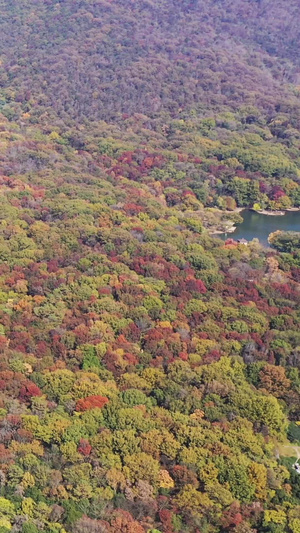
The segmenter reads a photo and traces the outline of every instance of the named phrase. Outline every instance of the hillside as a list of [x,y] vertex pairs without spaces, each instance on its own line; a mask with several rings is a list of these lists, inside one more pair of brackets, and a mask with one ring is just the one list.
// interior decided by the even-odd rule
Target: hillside
[[0,533],[300,533],[300,476],[292,466],[300,445],[300,263],[299,234],[274,233],[271,238],[273,248],[264,249],[257,241],[244,245],[211,237],[211,232],[239,220],[238,207],[281,209],[300,206],[300,171],[299,4],[295,1],[141,1],[1,1],[0,50]]
[[1,77],[3,88],[15,89],[17,99],[27,109],[41,106],[50,112],[54,111],[65,120],[104,119],[116,118],[120,114],[137,112],[157,117],[161,112],[177,116],[179,112],[194,109],[203,113],[209,109],[229,108],[236,109],[241,105],[257,105],[267,113],[284,103],[289,93],[288,84],[299,81],[299,58],[297,53],[299,9],[298,1],[291,2],[263,0],[190,1],[176,2],[168,0],[130,2],[121,0],[109,1],[66,0],[60,2],[36,0],[32,6],[27,0],[18,2],[2,2],[3,16],[1,26],[0,52],[2,57],[2,70]]

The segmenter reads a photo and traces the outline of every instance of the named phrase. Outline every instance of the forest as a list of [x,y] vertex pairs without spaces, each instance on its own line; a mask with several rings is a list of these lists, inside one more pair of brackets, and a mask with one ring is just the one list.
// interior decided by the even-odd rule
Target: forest
[[299,60],[300,6],[297,0],[59,0],[0,0],[0,522],[0,533],[300,533],[300,475],[293,465],[300,454],[300,233],[273,232],[265,249],[256,238],[245,246],[231,239],[224,242],[212,233],[240,220],[240,208],[283,210],[300,208],[300,67]]

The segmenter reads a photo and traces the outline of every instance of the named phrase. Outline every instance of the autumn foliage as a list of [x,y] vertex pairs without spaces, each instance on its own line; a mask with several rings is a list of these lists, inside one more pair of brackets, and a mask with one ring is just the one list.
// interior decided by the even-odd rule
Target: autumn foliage
[[79,411],[85,411],[96,408],[101,408],[108,403],[108,398],[95,395],[97,396],[89,396],[85,398],[80,399],[77,403],[76,406],[76,410]]
[[300,233],[273,231],[265,248],[256,239],[243,245],[228,230],[241,222],[240,209],[281,211],[300,208],[299,2],[278,0],[134,0],[63,0],[2,0],[0,26],[0,533],[300,533],[300,477],[294,465],[300,449]]

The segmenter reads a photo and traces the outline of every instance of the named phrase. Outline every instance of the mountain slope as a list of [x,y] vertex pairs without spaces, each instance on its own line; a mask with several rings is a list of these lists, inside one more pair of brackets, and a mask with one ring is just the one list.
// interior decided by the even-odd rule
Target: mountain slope
[[300,478],[293,465],[300,443],[300,333],[300,266],[299,235],[273,235],[274,248],[264,249],[257,241],[244,245],[214,238],[210,234],[240,221],[239,207],[282,209],[300,206],[300,117],[298,75],[299,4],[295,1],[170,1],[14,1],[2,0],[0,31],[0,533],[299,533]]
[[1,27],[0,52],[2,59],[2,87],[14,87],[18,99],[26,106],[52,107],[61,116],[69,119],[114,118],[119,113],[139,112],[152,115],[164,111],[177,115],[180,109],[199,109],[202,113],[225,104],[235,109],[240,104],[257,104],[268,111],[290,95],[286,84],[297,80],[299,70],[297,49],[299,9],[296,2],[269,2],[265,1],[179,2],[165,1],[151,2],[95,2],[66,0],[62,2],[37,0],[33,5],[23,0],[17,4],[4,1]]

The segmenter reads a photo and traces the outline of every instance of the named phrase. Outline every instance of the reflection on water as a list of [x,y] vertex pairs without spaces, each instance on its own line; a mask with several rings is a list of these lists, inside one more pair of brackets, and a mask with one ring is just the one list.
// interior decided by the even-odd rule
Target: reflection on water
[[220,236],[224,240],[231,237],[236,240],[243,238],[250,241],[254,238],[258,238],[261,244],[268,246],[268,238],[269,234],[277,230],[290,231],[300,231],[300,211],[294,212],[287,212],[282,216],[273,216],[260,214],[254,211],[248,210],[244,210],[241,214],[243,222],[237,226],[235,232]]

